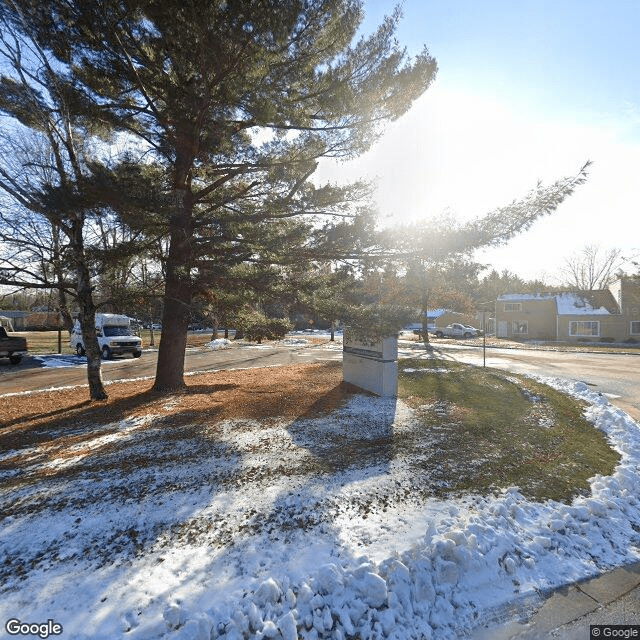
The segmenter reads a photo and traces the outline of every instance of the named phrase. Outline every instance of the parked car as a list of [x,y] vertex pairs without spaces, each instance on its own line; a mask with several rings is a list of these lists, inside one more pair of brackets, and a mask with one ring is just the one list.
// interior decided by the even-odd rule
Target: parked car
[[0,325],[0,358],[9,358],[10,363],[13,365],[19,364],[23,356],[27,354],[27,342],[25,338],[17,336],[12,336],[8,335],[4,327]]
[[480,335],[480,331],[474,327],[457,323],[453,323],[443,328],[435,328],[434,335],[439,338],[445,337],[452,338],[459,338],[468,339]]
[[465,325],[466,328],[473,332],[475,332],[476,336],[482,336],[484,333],[485,332],[481,329],[476,328],[470,325]]

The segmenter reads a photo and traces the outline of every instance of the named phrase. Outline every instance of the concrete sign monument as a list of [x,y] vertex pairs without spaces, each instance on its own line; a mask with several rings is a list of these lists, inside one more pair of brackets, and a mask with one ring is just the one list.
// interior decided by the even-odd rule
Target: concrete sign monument
[[347,326],[344,331],[343,344],[343,380],[382,397],[397,396],[397,376],[398,372],[397,363],[398,352],[397,345],[397,335],[382,338],[375,336],[369,337],[355,333]]

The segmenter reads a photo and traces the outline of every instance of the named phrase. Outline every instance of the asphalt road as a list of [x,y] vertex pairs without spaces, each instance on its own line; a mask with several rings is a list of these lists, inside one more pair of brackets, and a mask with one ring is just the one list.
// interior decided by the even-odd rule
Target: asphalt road
[[[517,373],[527,373],[583,381],[596,391],[604,394],[614,403],[640,422],[640,354],[551,351],[531,349],[512,349],[491,347],[486,349],[486,365]],[[320,362],[328,360],[340,360],[342,356],[341,344],[328,341],[318,344],[246,346],[236,345],[229,349],[213,351],[201,348],[189,348],[185,355],[185,371],[194,372],[210,370]],[[86,384],[86,370],[77,356],[64,356],[70,367],[44,367],[36,359],[28,358],[18,367],[0,362],[0,396],[4,394]],[[140,359],[125,357],[103,362],[102,373],[104,381],[154,377],[157,357],[157,351],[145,351]],[[482,365],[483,352],[481,347],[450,341],[433,341],[436,354],[442,357]],[[408,343],[401,343],[400,354],[406,356],[417,353]]]
[[[555,377],[584,382],[595,391],[603,394],[615,405],[619,407],[640,422],[640,354],[551,351],[527,349],[486,348],[486,366],[518,373]],[[483,364],[482,348],[465,346],[461,343],[440,343],[433,345],[442,357],[479,365]]]
[[[341,344],[327,342],[319,345],[276,345],[253,346],[235,345],[231,348],[212,351],[204,348],[188,348],[185,354],[185,371],[190,372],[281,365],[296,363],[310,363],[341,359],[342,355]],[[64,356],[46,356],[49,360],[56,358],[67,366],[44,366],[40,359],[27,356],[19,366],[8,365],[8,360],[0,360],[0,396],[11,393],[75,386],[86,384],[86,359],[73,355]],[[111,360],[102,362],[101,372],[104,381],[112,381],[155,377],[157,351],[144,351],[141,358],[135,359],[129,356],[118,357]]]

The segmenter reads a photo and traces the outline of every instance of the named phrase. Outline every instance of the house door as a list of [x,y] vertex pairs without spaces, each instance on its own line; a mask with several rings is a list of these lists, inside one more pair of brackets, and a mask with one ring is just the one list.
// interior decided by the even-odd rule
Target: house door
[[507,338],[508,336],[508,322],[506,321],[498,321],[497,326],[497,328],[496,337],[501,338]]

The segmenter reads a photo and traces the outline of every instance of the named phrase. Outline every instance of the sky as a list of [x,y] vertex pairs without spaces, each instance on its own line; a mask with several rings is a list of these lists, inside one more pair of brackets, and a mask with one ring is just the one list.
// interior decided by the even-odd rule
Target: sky
[[[625,257],[640,255],[640,191],[637,187],[640,164],[640,46],[636,43],[640,25],[640,0],[526,0],[515,3],[510,0],[448,0],[406,0],[396,38],[409,54],[417,54],[425,44],[439,64],[435,82],[401,119],[389,125],[382,139],[360,159],[338,166],[328,162],[320,166],[320,176],[332,181],[365,176],[377,182],[376,200],[382,221],[427,223],[449,210],[461,220],[482,215],[523,196],[540,180],[547,185],[560,178],[577,174],[587,160],[593,161],[587,181],[556,211],[501,248],[477,254],[477,259],[500,271],[506,269],[526,279],[542,278],[550,284],[562,284],[562,267],[587,246],[597,246],[604,252],[618,248]],[[393,0],[365,0],[366,17],[362,28],[369,32],[395,7]],[[628,263],[624,268],[631,274],[638,270]]]

